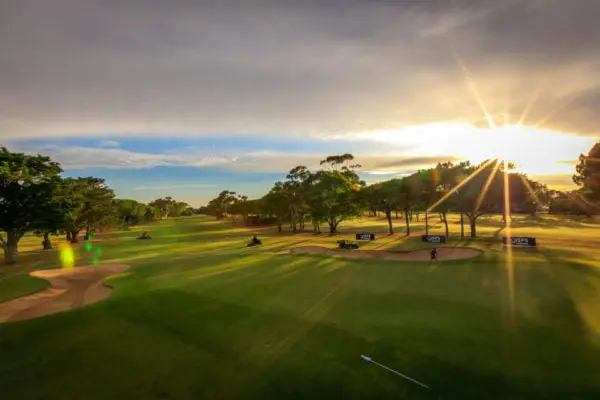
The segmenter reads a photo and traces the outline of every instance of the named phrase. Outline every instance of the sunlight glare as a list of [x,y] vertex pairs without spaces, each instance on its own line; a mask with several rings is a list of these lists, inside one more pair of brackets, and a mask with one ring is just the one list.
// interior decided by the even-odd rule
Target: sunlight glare
[[512,244],[510,243],[511,233],[510,192],[508,164],[505,160],[504,162],[504,202],[505,224],[505,231],[508,239],[507,246],[507,271],[510,312],[510,322],[512,327],[514,327],[515,321],[515,289],[514,266],[514,262],[512,248]]
[[[499,169],[501,164],[501,160],[496,160],[495,164],[492,171],[489,176],[483,188],[483,189],[478,197],[475,209],[476,213],[478,211],[492,182],[496,174]],[[506,160],[505,163],[506,165]]]
[[565,154],[579,154],[587,152],[595,142],[595,138],[586,137],[518,125],[500,126],[493,129],[478,127],[469,123],[458,123],[448,122],[406,127],[395,130],[373,131],[353,134],[353,138],[376,140],[386,144],[402,146],[410,145],[410,150],[399,153],[397,157],[454,157],[460,160],[471,160],[475,165],[489,159],[506,159],[516,164],[518,168],[516,172],[521,172],[533,175],[560,174],[572,174],[574,160],[565,160]]
[[428,213],[435,209],[435,208],[441,204],[463,186],[476,176],[486,168],[490,163],[495,160],[489,160],[484,163],[476,170],[462,181],[455,187],[449,191],[431,206],[427,210]]

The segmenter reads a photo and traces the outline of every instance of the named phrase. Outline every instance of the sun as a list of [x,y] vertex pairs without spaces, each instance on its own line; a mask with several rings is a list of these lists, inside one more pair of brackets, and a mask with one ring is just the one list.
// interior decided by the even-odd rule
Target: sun
[[512,125],[493,128],[494,129],[484,130],[481,134],[485,138],[484,143],[479,144],[479,149],[480,155],[485,155],[485,158],[499,159],[503,163],[511,163],[516,164],[517,171],[523,163],[528,164],[535,155],[535,142],[543,143],[543,136],[538,134],[536,131],[519,125]]
[[[523,125],[497,125],[493,127],[482,127],[467,123],[441,122],[394,129],[362,132],[353,134],[352,138],[374,140],[386,145],[393,145],[386,148],[386,155],[400,158],[408,158],[428,160],[418,167],[423,168],[435,163],[435,160],[468,160],[475,165],[490,159],[508,160],[518,166],[516,171],[532,175],[573,174],[574,161],[580,153],[587,151],[594,142],[594,138],[586,137]],[[397,173],[401,172],[405,169],[398,169]],[[391,173],[386,169],[385,173]]]

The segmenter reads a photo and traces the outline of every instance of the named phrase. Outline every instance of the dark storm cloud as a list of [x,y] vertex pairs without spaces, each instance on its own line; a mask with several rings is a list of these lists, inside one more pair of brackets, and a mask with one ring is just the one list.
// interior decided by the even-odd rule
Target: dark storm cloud
[[[542,91],[530,115],[532,121],[562,102],[587,92],[600,83],[597,75],[599,26],[592,21],[600,12],[600,2],[592,0],[517,0],[497,1],[452,0],[419,4],[353,0],[118,1],[54,0],[3,0],[0,7],[0,133],[1,137],[122,133],[199,134],[211,132],[313,134],[381,129],[436,121],[481,119],[481,114],[452,52],[452,45],[469,70],[491,114],[520,114],[535,91]],[[594,112],[588,119],[560,117],[559,112],[551,122],[570,132],[593,134],[599,118]],[[572,102],[566,111],[575,114],[598,103]],[[540,75],[546,79],[541,90]]]

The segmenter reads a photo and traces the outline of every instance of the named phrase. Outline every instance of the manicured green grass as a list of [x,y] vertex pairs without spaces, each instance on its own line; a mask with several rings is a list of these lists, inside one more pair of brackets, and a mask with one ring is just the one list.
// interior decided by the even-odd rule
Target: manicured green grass
[[[481,240],[452,239],[448,245],[480,247],[485,253],[475,259],[434,264],[347,259],[317,255],[277,255],[279,249],[304,245],[334,246],[340,238],[351,239],[356,231],[378,231],[378,240],[365,245],[364,249],[408,250],[426,247],[417,237],[385,236],[385,220],[370,218],[346,224],[338,237],[282,234],[269,230],[260,234],[266,246],[246,249],[245,243],[254,232],[199,217],[165,221],[137,230],[150,230],[154,240],[135,241],[136,231],[100,235],[101,261],[129,262],[134,268],[108,281],[115,289],[110,299],[73,311],[0,326],[0,385],[4,399],[207,398],[270,398],[547,399],[600,398],[600,225],[581,221],[516,218],[512,233],[538,237],[539,249],[513,249],[511,261],[498,239],[504,233],[496,217],[480,221]],[[56,253],[34,250],[40,238],[27,238],[22,248],[30,250],[21,266],[4,269],[1,274],[19,280],[29,270],[55,266]],[[430,385],[432,390],[426,390],[360,359],[361,353]],[[508,265],[514,265],[514,313],[511,308]],[[79,265],[87,263],[93,256],[79,247]],[[443,227],[432,217],[433,232],[442,232]],[[0,293],[4,294],[6,280],[0,280]],[[455,235],[459,228],[453,221],[451,229]],[[423,230],[422,224],[416,224],[415,234]]]
[[5,301],[43,290],[48,286],[48,282],[42,279],[31,277],[25,274],[20,273],[5,277],[0,280],[0,286],[2,289],[0,293],[0,301]]

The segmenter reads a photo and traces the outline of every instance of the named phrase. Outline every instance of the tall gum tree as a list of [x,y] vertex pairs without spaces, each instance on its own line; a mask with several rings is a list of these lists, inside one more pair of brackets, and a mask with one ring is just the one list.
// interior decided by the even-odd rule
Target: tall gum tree
[[18,258],[18,243],[25,233],[33,228],[36,221],[43,217],[52,203],[51,191],[48,186],[62,171],[59,164],[44,156],[10,152],[6,147],[0,147],[0,228],[4,234],[0,234],[0,246],[4,250],[5,263],[10,264],[16,263]]
[[576,173],[573,177],[573,181],[582,188],[582,200],[590,203],[596,207],[596,211],[598,211],[597,207],[600,202],[600,140],[592,148],[587,155],[581,154],[576,169]]

